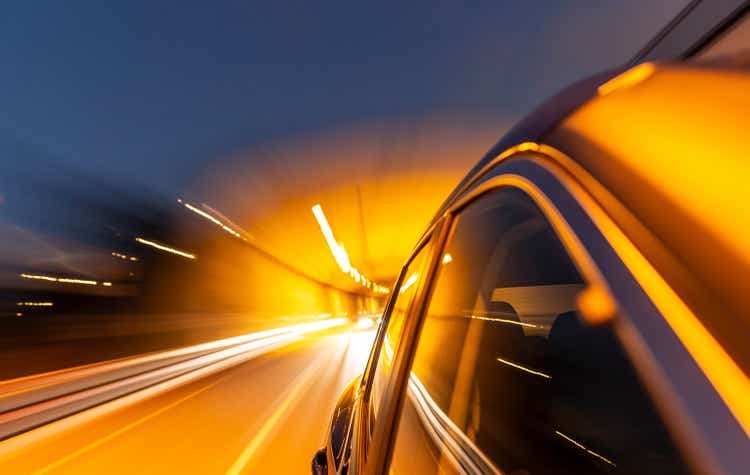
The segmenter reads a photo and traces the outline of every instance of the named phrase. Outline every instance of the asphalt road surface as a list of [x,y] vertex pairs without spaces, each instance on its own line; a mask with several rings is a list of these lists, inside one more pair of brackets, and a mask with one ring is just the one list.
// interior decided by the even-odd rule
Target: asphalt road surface
[[[41,425],[0,441],[0,473],[7,474],[144,474],[183,473],[188,474],[309,473],[311,457],[324,439],[336,399],[343,387],[364,369],[374,335],[374,328],[367,328],[346,322],[323,330],[296,332],[292,338],[274,336],[273,345],[260,346],[254,341],[222,350],[221,359],[207,360],[205,346],[199,353],[203,366],[185,366],[187,356],[169,355],[167,368],[185,368],[186,373],[169,373],[166,380]],[[0,386],[0,402],[29,398],[26,406],[6,412],[9,421],[47,414],[52,400],[70,405],[70,394],[55,395],[53,389],[64,382],[69,393],[77,377],[79,399],[96,395],[99,389],[151,374],[144,369],[125,374],[129,360],[118,360],[117,380],[108,383],[102,376],[114,372],[109,366],[98,366],[22,379]],[[43,400],[32,403],[32,394],[45,394]],[[149,371],[154,371],[155,363],[149,360]]]

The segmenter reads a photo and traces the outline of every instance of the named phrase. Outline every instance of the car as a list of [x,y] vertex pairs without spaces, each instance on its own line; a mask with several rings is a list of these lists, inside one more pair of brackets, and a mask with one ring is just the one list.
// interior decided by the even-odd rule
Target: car
[[385,309],[365,372],[346,387],[337,404],[323,448],[313,456],[313,474],[363,474],[482,473],[515,475],[599,473],[666,474],[689,473],[750,474],[750,332],[750,162],[746,146],[750,105],[750,57],[741,53],[750,34],[747,4],[730,2],[693,2],[629,64],[576,83],[548,101],[508,133],[468,174],[437,212],[402,269]]

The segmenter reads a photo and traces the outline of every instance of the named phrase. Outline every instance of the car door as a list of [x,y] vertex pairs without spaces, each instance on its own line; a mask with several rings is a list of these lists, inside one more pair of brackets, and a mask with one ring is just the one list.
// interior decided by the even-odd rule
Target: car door
[[[527,155],[492,166],[448,212],[451,222],[444,249],[434,263],[436,275],[414,343],[401,394],[401,404],[387,439],[375,441],[388,448],[379,464],[369,464],[374,473],[501,473],[522,475],[540,473],[688,473],[688,466],[700,472],[740,473],[745,460],[735,455],[736,447],[748,441],[736,419],[668,321],[653,302],[654,289],[643,289],[633,270],[620,257],[624,243],[619,241],[617,252],[601,226],[613,226],[579,186],[546,158]],[[711,441],[715,435],[735,448],[726,451]],[[709,406],[721,423],[711,422],[704,419]]]

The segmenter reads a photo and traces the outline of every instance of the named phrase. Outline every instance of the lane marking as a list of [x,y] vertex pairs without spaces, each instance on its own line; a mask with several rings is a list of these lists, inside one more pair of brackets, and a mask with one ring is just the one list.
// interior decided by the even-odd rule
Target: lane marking
[[159,409],[158,410],[124,426],[106,436],[84,446],[60,459],[38,470],[33,472],[33,475],[40,475],[48,472],[99,446],[161,414],[195,396],[217,385],[230,375],[226,375],[213,382]]
[[239,475],[264,442],[269,435],[287,414],[289,408],[299,397],[302,391],[311,385],[312,378],[320,368],[320,359],[312,363],[295,381],[295,386],[270,417],[266,421],[266,422],[249,442],[232,465],[225,473],[227,475]]

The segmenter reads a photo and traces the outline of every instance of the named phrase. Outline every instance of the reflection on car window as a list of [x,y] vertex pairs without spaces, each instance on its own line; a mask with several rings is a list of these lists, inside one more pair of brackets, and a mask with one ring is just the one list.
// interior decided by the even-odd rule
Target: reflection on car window
[[375,369],[371,395],[370,428],[371,432],[375,426],[375,420],[380,411],[384,394],[392,371],[393,359],[397,346],[401,339],[405,316],[407,314],[419,280],[424,277],[420,275],[423,268],[429,246],[425,245],[412,260],[405,271],[400,287],[396,290],[395,301],[388,321]]
[[501,189],[478,200],[462,212],[442,260],[436,286],[420,334],[398,428],[391,465],[391,473],[497,473],[512,474],[647,473],[660,474],[683,473],[683,467],[661,423],[613,334],[608,329],[589,327],[579,319],[574,301],[585,284],[553,230],[530,198],[516,189]]

